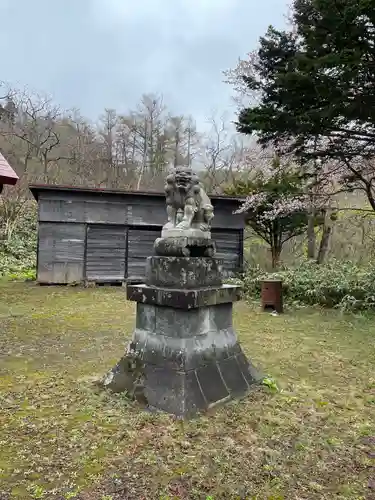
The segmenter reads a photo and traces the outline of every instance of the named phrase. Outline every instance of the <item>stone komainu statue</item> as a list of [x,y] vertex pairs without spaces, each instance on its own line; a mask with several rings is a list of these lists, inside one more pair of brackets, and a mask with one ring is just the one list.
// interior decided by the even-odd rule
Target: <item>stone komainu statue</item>
[[168,221],[163,228],[163,232],[174,229],[183,231],[196,230],[206,233],[210,233],[211,223],[213,216],[213,207],[209,198],[199,181],[198,176],[188,167],[177,167],[171,174],[167,176],[165,189]]

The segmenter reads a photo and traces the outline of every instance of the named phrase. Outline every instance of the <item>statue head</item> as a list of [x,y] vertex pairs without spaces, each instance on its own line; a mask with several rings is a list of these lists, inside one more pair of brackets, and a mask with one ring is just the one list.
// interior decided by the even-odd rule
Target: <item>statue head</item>
[[199,183],[199,180],[197,176],[190,167],[185,166],[175,167],[174,178],[175,186],[179,191],[188,192],[191,188]]

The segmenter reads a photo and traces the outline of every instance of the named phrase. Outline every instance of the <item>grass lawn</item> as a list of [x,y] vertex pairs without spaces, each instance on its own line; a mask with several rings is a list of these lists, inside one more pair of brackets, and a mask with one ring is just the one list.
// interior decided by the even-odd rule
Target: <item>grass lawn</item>
[[100,500],[133,499],[304,499],[374,499],[375,469],[371,451],[375,452],[375,416],[375,317],[342,316],[338,312],[303,309],[277,317],[261,313],[245,303],[236,304],[235,320],[237,332],[245,352],[262,371],[274,377],[282,390],[274,393],[265,387],[257,389],[243,401],[233,403],[194,421],[183,423],[165,415],[147,413],[123,397],[94,391],[91,381],[102,375],[118,361],[131,334],[134,323],[134,304],[126,302],[122,288],[99,288],[93,289],[44,287],[20,283],[0,283],[0,498],[28,498]]

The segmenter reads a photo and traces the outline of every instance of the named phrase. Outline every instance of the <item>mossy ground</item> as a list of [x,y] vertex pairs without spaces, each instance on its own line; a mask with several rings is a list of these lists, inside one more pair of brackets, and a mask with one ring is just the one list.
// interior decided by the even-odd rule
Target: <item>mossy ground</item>
[[274,317],[244,303],[237,304],[235,315],[236,330],[245,352],[265,372],[276,379],[281,391],[273,392],[264,387],[255,391],[245,400],[233,403],[199,419],[183,423],[168,416],[148,413],[123,397],[95,391],[91,383],[115,364],[121,356],[134,324],[134,304],[126,302],[123,289],[102,287],[96,289],[40,287],[34,284],[0,282],[0,498],[44,498],[49,499],[78,498],[90,500],[141,499],[218,499],[245,498],[268,499],[372,499],[371,481],[375,476],[368,437],[375,436],[375,317],[343,316],[334,311],[303,309]]

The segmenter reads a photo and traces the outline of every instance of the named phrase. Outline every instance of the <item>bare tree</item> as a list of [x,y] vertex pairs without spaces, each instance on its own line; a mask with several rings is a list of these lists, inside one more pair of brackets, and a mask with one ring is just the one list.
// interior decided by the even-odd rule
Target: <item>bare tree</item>
[[166,126],[166,131],[168,138],[168,163],[174,166],[181,165],[187,165],[191,166],[194,160],[200,152],[201,148],[201,136],[197,131],[195,122],[191,116],[186,117],[182,115],[177,116],[173,115],[169,115]]
[[152,94],[143,95],[137,110],[140,117],[138,131],[142,154],[142,158],[141,167],[138,176],[138,180],[136,188],[138,191],[143,183],[147,185],[147,181],[152,182],[157,174],[165,168],[165,159],[158,157],[156,153],[158,142],[160,151],[160,138],[164,132],[164,125],[165,119],[164,115],[166,108],[163,102],[163,97]]
[[118,174],[117,168],[118,164],[118,160],[116,153],[115,145],[118,121],[117,112],[113,109],[106,108],[104,112],[100,117],[99,132],[99,136],[102,146],[102,157],[101,155],[104,177],[101,183],[105,184],[109,187],[116,187]]
[[128,113],[119,115],[116,130],[115,148],[119,170],[123,171],[129,185],[138,190],[142,187],[155,186],[155,178],[165,169],[167,162],[166,156],[167,142],[165,108],[162,97],[151,94],[143,96],[135,111],[131,109]]
[[103,174],[103,145],[98,138],[95,127],[85,120],[77,109],[73,109],[65,121],[64,138],[63,149],[64,153],[69,160],[62,177],[72,184],[76,184],[96,186],[101,184],[106,173]]
[[263,158],[266,154],[256,144],[232,130],[226,115],[219,116],[212,114],[208,121],[211,126],[203,141],[201,159],[204,169],[204,177],[210,191],[217,193],[221,193],[227,184],[232,184],[242,176],[248,175],[250,171],[268,164]]
[[50,164],[56,164],[63,158],[59,151],[60,141],[59,122],[62,118],[62,113],[59,107],[55,105],[50,97],[35,93],[31,93],[25,90],[11,90],[11,101],[8,100],[8,107],[11,106],[13,110],[13,114],[9,114],[1,121],[0,133],[6,146],[12,151],[17,149],[22,151],[22,157],[25,173],[29,173],[29,165],[32,159],[42,167],[41,171],[41,175],[44,181],[48,181]]

